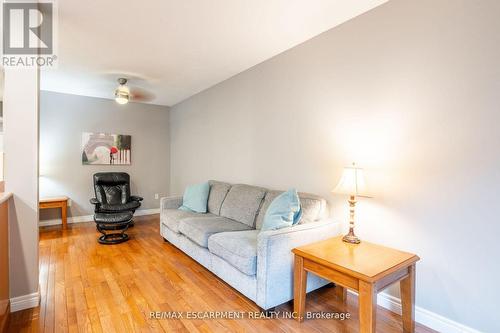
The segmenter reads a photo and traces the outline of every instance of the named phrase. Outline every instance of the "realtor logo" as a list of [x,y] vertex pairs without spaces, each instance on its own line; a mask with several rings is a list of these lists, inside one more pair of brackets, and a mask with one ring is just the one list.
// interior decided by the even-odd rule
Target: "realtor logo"
[[54,54],[55,9],[53,2],[36,2],[25,1],[21,2],[3,2],[3,21],[2,26],[3,30],[2,52],[3,58],[1,63],[5,66],[46,66],[53,67],[54,60],[57,58]]

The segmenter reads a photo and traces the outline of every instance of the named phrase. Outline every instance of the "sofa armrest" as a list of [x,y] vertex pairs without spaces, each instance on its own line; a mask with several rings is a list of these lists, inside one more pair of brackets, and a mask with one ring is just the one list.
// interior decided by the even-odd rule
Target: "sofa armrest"
[[183,196],[174,196],[170,197],[162,197],[160,202],[160,206],[161,210],[162,211],[166,209],[175,209],[179,208],[182,204],[183,200]]
[[[258,235],[257,246],[257,304],[264,309],[273,307],[293,299],[293,268],[294,258],[291,250],[296,247],[323,240],[338,235],[340,231],[339,224],[329,220],[315,222],[276,230],[264,231]],[[311,276],[308,282],[308,290],[313,290],[327,283],[320,278]]]
[[138,196],[134,195],[131,195],[130,198],[131,201],[136,201],[138,202],[143,201],[143,197]]

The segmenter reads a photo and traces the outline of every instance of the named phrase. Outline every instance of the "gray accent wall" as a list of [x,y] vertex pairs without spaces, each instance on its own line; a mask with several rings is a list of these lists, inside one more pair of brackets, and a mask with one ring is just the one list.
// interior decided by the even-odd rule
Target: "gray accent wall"
[[[364,168],[373,198],[359,200],[357,207],[357,230],[360,238],[417,253],[422,258],[417,267],[416,306],[484,332],[499,332],[498,308],[500,271],[498,263],[500,224],[497,219],[500,214],[500,153],[498,149],[500,116],[500,0],[393,0],[379,7],[190,98],[172,107],[170,116],[171,168],[171,193],[180,195],[186,185],[211,179],[248,183],[278,189],[296,188],[328,197],[333,208],[331,217],[347,227],[348,210],[346,197],[331,194],[343,168],[354,161]],[[398,297],[397,287],[388,291]]]
[[[97,172],[117,171],[130,173],[132,193],[145,197],[141,209],[150,209],[159,208],[159,200],[153,197],[157,192],[160,198],[168,194],[169,186],[169,107],[138,103],[118,104],[112,100],[41,91],[40,103],[40,197],[67,195],[71,200],[71,205],[68,210],[68,216],[85,216],[93,213],[93,209],[88,200],[94,196],[92,179],[92,175]],[[82,165],[82,132],[99,132],[132,135],[131,166],[92,165]],[[43,210],[40,214],[40,220],[55,219],[60,217],[58,210]]]

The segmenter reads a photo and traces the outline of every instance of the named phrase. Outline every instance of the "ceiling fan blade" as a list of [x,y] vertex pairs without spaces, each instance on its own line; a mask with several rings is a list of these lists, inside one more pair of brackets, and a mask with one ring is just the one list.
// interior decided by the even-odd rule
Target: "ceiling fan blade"
[[134,101],[147,102],[154,100],[156,96],[152,93],[146,90],[140,88],[134,87],[130,89],[130,99]]

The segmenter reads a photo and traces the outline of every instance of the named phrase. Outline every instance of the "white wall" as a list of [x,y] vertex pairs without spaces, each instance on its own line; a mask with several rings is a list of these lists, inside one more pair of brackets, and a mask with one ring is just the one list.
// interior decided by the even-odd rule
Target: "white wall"
[[5,84],[3,106],[4,121],[5,183],[5,191],[14,193],[14,200],[10,201],[9,211],[10,255],[10,298],[32,295],[32,300],[37,301],[38,285],[38,147],[38,89],[39,85],[37,69],[13,69],[5,68]]
[[500,2],[495,0],[400,0],[390,2],[348,22],[172,107],[170,120],[171,140],[171,191],[179,195],[187,184],[213,179],[247,183],[282,189],[292,187],[326,196],[333,204],[333,216],[347,224],[347,199],[330,193],[340,176],[343,167],[354,161],[365,168],[374,199],[360,199],[357,230],[361,238],[417,253],[422,258],[417,267],[417,306],[485,332],[499,332],[498,308],[500,271],[498,263],[500,223],[500,151],[500,111]]
[[[71,199],[71,205],[68,209],[68,216],[84,216],[93,214],[93,206],[88,202],[94,195],[92,175],[97,172],[126,172],[130,174],[132,194],[145,197],[140,209],[150,209],[159,208],[159,199],[155,199],[155,194],[159,194],[159,197],[166,196],[169,190],[169,156],[168,107],[148,104],[134,103],[119,105],[113,100],[41,91],[40,103],[40,196],[45,197],[65,195]],[[124,134],[132,136],[131,165],[82,165],[82,132],[90,132]],[[40,214],[41,221],[59,218],[61,213],[57,210],[43,210]]]

